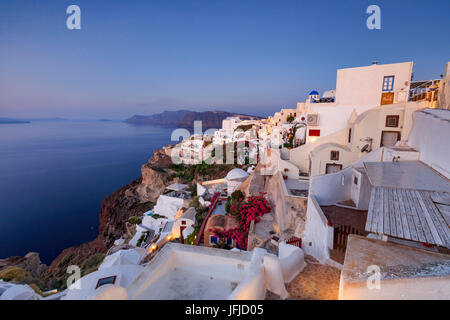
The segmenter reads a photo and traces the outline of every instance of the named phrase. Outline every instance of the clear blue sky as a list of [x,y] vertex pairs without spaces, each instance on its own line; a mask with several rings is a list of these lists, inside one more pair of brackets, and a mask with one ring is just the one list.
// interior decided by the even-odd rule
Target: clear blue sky
[[[450,60],[450,40],[449,0],[424,1],[402,0],[389,1],[369,0],[322,1],[286,0],[148,0],[144,1],[120,0],[1,0],[0,5],[0,117],[41,117],[58,116],[73,118],[126,118],[134,114],[150,114],[167,109],[224,110],[266,115],[305,99],[308,92],[315,88],[321,92],[335,87],[336,68],[368,65],[374,60],[384,63],[415,61],[415,80],[439,77],[443,72],[445,62]],[[371,31],[366,28],[366,8],[371,4],[380,5],[382,12],[382,29]],[[81,7],[82,30],[71,30],[66,29],[66,9],[72,3]]]

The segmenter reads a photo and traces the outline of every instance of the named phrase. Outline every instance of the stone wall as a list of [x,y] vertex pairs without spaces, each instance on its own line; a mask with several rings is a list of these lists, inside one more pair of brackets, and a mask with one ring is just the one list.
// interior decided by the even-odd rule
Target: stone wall
[[305,227],[306,218],[307,198],[288,195],[286,187],[280,173],[278,172],[270,177],[266,177],[265,192],[267,192],[268,199],[272,205],[275,218],[274,226],[277,233],[281,236],[281,240],[288,239],[297,232],[302,232]]

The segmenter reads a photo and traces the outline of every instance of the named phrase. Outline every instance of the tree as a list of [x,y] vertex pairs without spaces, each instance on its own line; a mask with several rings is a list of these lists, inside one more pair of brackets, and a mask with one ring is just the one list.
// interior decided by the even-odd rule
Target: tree
[[289,144],[292,145],[293,145],[293,143],[297,130],[302,127],[305,127],[306,125],[302,123],[300,124],[299,123],[295,124],[292,128],[292,133],[289,138]]

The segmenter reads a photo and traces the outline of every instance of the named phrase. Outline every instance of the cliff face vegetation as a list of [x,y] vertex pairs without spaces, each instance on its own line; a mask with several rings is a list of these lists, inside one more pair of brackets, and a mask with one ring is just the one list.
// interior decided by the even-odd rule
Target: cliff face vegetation
[[17,256],[4,259],[0,259],[0,279],[7,281],[13,281],[18,283],[35,284],[39,286],[43,286],[42,279],[42,275],[46,268],[46,265],[42,264],[39,257],[39,253],[32,252],[22,257]]

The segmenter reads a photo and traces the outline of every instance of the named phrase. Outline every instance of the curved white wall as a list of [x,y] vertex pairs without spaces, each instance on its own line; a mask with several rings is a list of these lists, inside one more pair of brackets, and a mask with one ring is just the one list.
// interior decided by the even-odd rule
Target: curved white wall
[[450,138],[450,110],[436,109],[426,109],[423,111],[413,113],[414,121],[414,125],[409,137],[408,144],[420,152],[420,160],[439,172],[446,177],[450,179],[450,145],[448,141]]

